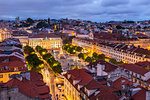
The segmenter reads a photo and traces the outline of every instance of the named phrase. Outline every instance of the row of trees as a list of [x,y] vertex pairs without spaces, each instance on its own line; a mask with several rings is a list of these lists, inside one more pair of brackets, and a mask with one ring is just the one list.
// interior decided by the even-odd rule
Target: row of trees
[[80,52],[84,49],[83,48],[78,46],[74,46],[71,44],[65,44],[64,46],[63,44],[63,48],[62,46],[63,50],[64,50],[71,54],[76,54],[76,52]]
[[79,53],[78,56],[81,60],[82,59],[87,62],[94,62],[100,59],[104,60],[105,59],[105,55],[103,54],[99,54],[98,56],[98,54],[94,52],[92,56],[93,57],[88,56],[88,54],[86,53]]
[[81,60],[82,59],[87,62],[94,62],[101,59],[102,60],[104,60],[110,62],[114,64],[115,64],[119,65],[124,63],[121,61],[120,62],[116,61],[116,59],[106,57],[104,54],[97,54],[95,51],[92,55],[92,57],[88,56],[88,54],[84,53],[79,53],[78,56]]
[[36,48],[36,50],[41,56],[47,53],[48,52],[47,49],[44,49],[40,46],[36,46],[35,50]]
[[92,57],[87,55],[89,54],[87,53],[83,53],[81,52],[83,49],[83,48],[78,46],[74,46],[71,44],[66,44],[64,45],[63,46],[63,50],[64,50],[71,54],[76,54],[76,52],[80,52],[79,54],[78,55],[79,58],[84,60],[86,62],[94,62],[101,59],[102,60],[104,60],[112,63],[115,64],[120,65],[118,64],[123,64],[123,63],[121,60],[120,62],[116,61],[116,59],[106,57],[104,54],[97,54],[95,51],[92,55]]
[[25,46],[24,48],[24,52],[26,56],[25,58],[27,62],[28,66],[31,71],[34,71],[40,73],[41,69],[45,68],[44,67],[44,62],[41,60],[39,58],[35,53],[34,49],[33,48],[29,46]]
[[37,48],[35,48],[38,53],[39,51],[39,53],[46,62],[48,63],[55,73],[61,73],[62,72],[62,68],[60,63],[56,60],[55,59],[50,53],[47,53],[47,50],[42,48],[43,47],[37,46],[35,47]]

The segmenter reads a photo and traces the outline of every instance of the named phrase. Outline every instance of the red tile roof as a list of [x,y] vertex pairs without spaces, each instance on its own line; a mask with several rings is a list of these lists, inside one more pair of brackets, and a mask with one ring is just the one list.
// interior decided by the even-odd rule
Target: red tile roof
[[[96,92],[100,91],[99,92],[99,93],[95,95],[95,92],[88,97],[90,100],[95,100],[96,98],[100,99],[98,98],[102,98],[102,100],[110,100],[111,97],[111,100],[118,100],[118,96],[113,93],[112,89],[108,88],[109,87],[105,87],[102,85],[108,83],[105,81],[97,82],[99,81],[94,80],[92,76],[87,73],[88,71],[85,69],[73,69],[75,70],[71,70],[67,72],[68,73],[64,75],[69,82],[80,92],[81,91],[84,91],[84,87],[85,88],[89,90],[97,90]],[[82,85],[84,86],[80,89],[80,91],[77,89],[77,85],[74,86],[73,84],[73,80],[82,80],[78,83],[76,84]],[[68,79],[67,75],[69,74],[72,76]]]
[[2,62],[7,59],[7,60],[12,61],[17,61],[15,60],[20,61],[22,61],[21,58],[19,58],[13,55],[9,55],[11,56],[1,56],[0,58],[0,62]]
[[149,70],[141,67],[135,64],[124,64],[120,65],[120,67],[124,67],[123,68],[133,72],[144,76],[144,73],[145,75],[148,71],[149,73]]
[[[25,66],[26,64],[22,61],[17,61],[16,59],[16,61],[2,62],[0,64],[0,73],[10,72],[21,71],[28,71],[28,70]],[[16,66],[18,68],[19,69],[15,70]],[[7,69],[4,68],[7,66]]]
[[150,62],[146,61],[142,62],[135,63],[138,65],[144,67],[150,66]]
[[119,78],[113,82],[113,86],[116,88],[121,90],[123,85],[129,84],[127,85],[133,85],[133,82],[132,82],[125,78],[121,77],[122,78]]
[[[19,92],[21,92],[21,93],[31,97],[34,98],[39,97],[41,99],[50,99],[51,97],[49,93],[49,87],[44,84],[43,85],[40,83],[42,85],[38,85],[38,82],[42,82],[39,80],[38,79],[40,79],[38,74],[33,73],[31,71],[31,79],[33,80],[28,80],[24,78],[21,79],[23,80],[18,80],[17,78],[13,78],[7,82],[4,86],[4,87],[13,88],[15,86],[17,86],[19,88]],[[37,77],[37,80],[32,77],[33,74],[36,76],[37,75],[36,79]],[[35,80],[37,81],[32,81]]]
[[132,96],[133,100],[146,100],[146,90],[142,88],[142,90],[141,90],[134,95]]
[[99,60],[93,63],[90,63],[88,66],[89,68],[96,67],[97,64],[101,64],[106,66],[105,67],[104,71],[107,73],[109,73],[113,71],[119,67],[115,65],[110,63],[103,60]]
[[51,33],[52,34],[45,34],[47,33],[43,34],[44,33],[40,34],[37,34],[29,36],[29,38],[47,38],[45,37],[50,38],[56,38],[60,36],[55,35]]
[[[79,85],[83,85],[83,86],[89,82],[93,77],[89,74],[86,72],[90,72],[88,70],[84,69],[73,69],[75,70],[70,70],[64,75],[66,78],[76,89],[78,92],[77,86]],[[73,84],[73,80],[80,80],[80,82],[74,86]],[[67,75],[71,75],[71,78],[70,76],[69,80]]]
[[99,82],[93,79],[91,80],[86,84],[88,85],[85,85],[85,88],[89,90],[97,89],[101,87],[103,85],[101,84],[106,84],[108,82],[105,81]]
[[90,100],[97,100],[95,99],[102,100],[119,100],[120,97],[113,93],[112,89],[108,87],[101,86],[101,88],[100,88],[96,91],[100,91],[95,97],[95,95],[94,93],[91,97],[90,95]]

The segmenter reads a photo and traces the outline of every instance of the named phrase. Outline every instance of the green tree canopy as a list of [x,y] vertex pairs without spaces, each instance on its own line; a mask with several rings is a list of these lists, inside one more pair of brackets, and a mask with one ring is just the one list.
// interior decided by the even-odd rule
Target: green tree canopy
[[38,72],[39,68],[40,70],[39,65],[44,64],[44,62],[40,60],[36,54],[31,54],[29,55],[25,58],[28,63],[29,67],[32,71],[33,68],[35,70],[36,68]]
[[96,59],[98,55],[95,51],[93,54],[94,59],[95,57]]
[[74,49],[76,49],[76,51],[80,52],[84,49],[83,48],[78,46]]
[[27,18],[26,23],[31,25],[32,24],[34,23],[34,20],[30,18]]
[[34,52],[35,52],[33,48],[27,45],[28,46],[24,46],[23,51],[24,49],[24,53],[29,55],[30,54]]
[[48,26],[48,24],[44,21],[40,21],[37,25],[36,27],[39,28],[47,28]]
[[104,54],[100,54],[99,56],[98,54],[98,58],[104,60],[105,59],[105,55]]
[[49,53],[46,54],[42,56],[44,60],[48,61],[48,59],[49,59],[53,56]]
[[60,64],[56,66],[53,66],[52,68],[55,73],[59,73],[59,75],[62,71],[62,68]]
[[87,62],[92,62],[92,58],[88,56],[85,60]]
[[82,59],[84,58],[84,54],[83,53],[79,53],[78,56],[81,60]]
[[115,60],[117,59],[110,58],[110,60],[109,61],[114,64],[115,64],[119,63]]
[[118,25],[115,27],[118,29],[122,29],[122,26]]
[[40,52],[43,48],[42,47],[37,45],[35,48],[37,52]]

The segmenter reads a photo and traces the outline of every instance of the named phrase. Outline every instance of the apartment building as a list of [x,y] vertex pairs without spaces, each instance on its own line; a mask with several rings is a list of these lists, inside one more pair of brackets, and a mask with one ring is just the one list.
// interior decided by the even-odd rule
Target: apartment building
[[108,57],[116,59],[118,61],[122,61],[128,63],[136,63],[142,61],[150,61],[150,52],[149,50],[138,47],[136,47],[133,45],[126,45],[122,43],[114,43],[102,41],[100,41],[88,39],[75,38],[72,40],[72,44],[77,45],[82,47],[90,53],[96,52],[98,53],[102,53]]
[[[96,33],[90,32],[89,37],[89,39],[94,39],[102,41],[105,41],[117,43],[122,43],[128,45],[134,45],[136,47],[140,46],[140,47],[145,49],[149,49],[150,45],[150,38],[147,36],[143,34],[130,34],[132,35],[127,37],[123,36],[125,35],[119,34],[114,33],[112,34],[108,32],[102,32],[98,33],[100,32]],[[87,36],[86,38],[88,38]]]
[[13,74],[19,74],[23,71],[27,71],[28,70],[27,66],[25,62],[25,59],[23,53],[22,45],[21,45],[19,40],[18,39],[10,38],[9,39],[5,39],[4,41],[0,43],[0,82],[3,83],[7,82],[10,78],[8,77],[11,76]]
[[88,70],[84,69],[73,69],[75,70],[70,70],[63,76],[65,76],[64,81],[64,92],[67,99],[72,100],[131,100],[129,99],[138,100],[146,100],[150,99],[150,95],[149,97],[150,92],[146,89],[140,86],[137,86],[136,84],[129,80],[123,77],[119,77],[113,81],[107,80],[107,78],[103,76],[100,77],[94,76]]
[[11,36],[10,32],[6,29],[0,29],[0,42],[1,42],[6,39],[11,37]]
[[134,83],[136,83],[142,87],[148,90],[150,90],[150,71],[149,66],[150,68],[150,62],[147,61],[135,63],[136,64],[123,64],[118,66],[110,63],[103,60],[100,60],[93,63],[89,63],[91,64],[87,65],[87,70],[93,73],[97,76],[106,76],[107,78],[107,80],[114,82],[116,80],[121,77],[123,77],[133,82]]

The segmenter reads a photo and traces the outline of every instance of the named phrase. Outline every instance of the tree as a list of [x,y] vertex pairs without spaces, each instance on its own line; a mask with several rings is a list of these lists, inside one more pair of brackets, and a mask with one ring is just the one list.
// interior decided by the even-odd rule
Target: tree
[[44,60],[48,61],[48,59],[51,59],[49,58],[53,56],[49,53],[48,53],[42,56]]
[[47,28],[48,26],[48,24],[46,22],[42,21],[40,21],[37,25],[36,27],[39,28]]
[[76,52],[75,48],[74,47],[70,47],[66,50],[71,54],[75,54]]
[[95,52],[92,54],[94,58],[97,58],[98,54]]
[[42,64],[44,64],[44,62],[40,60],[36,54],[31,54],[29,55],[25,58],[28,63],[29,68],[34,71],[38,72],[41,68],[42,67],[38,67]]
[[98,58],[104,60],[105,59],[105,55],[104,54],[100,54],[99,56],[98,54]]
[[91,56],[90,58],[89,56],[84,60],[87,62],[92,62]]
[[26,23],[31,25],[32,24],[35,22],[30,18],[27,18]]
[[119,61],[121,62],[117,62],[117,65],[119,65],[123,64],[123,61]]
[[55,73],[59,73],[59,75],[62,71],[63,73],[62,68],[60,64],[56,66],[53,66],[52,68]]
[[83,59],[84,58],[84,54],[83,53],[79,53],[78,56],[79,58]]
[[29,54],[28,55],[35,52],[33,48],[27,45],[27,47],[26,45],[23,49],[25,54]]
[[76,47],[76,51],[81,52],[83,48],[78,46]]
[[47,53],[48,52],[47,49],[43,49],[39,52],[41,56],[42,55],[43,55]]
[[122,29],[122,26],[118,25],[115,27],[118,29]]
[[35,49],[36,49],[37,52],[40,52],[43,48],[42,47],[37,45]]
[[43,55],[47,53],[48,52],[47,49],[44,49],[40,46],[36,46],[36,48],[35,48],[38,53],[39,51],[40,55]]
[[109,61],[114,64],[117,64],[118,62],[117,63],[116,59],[111,58]]
[[63,45],[62,49],[67,51],[68,46],[66,44],[64,45]]

